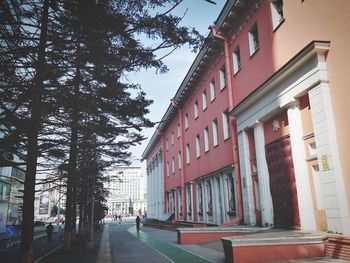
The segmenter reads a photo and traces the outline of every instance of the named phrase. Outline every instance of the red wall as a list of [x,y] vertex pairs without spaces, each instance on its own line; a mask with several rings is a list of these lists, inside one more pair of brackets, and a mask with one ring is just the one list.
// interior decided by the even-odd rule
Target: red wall
[[[271,142],[289,134],[289,127],[288,118],[286,110],[284,110],[284,111],[276,115],[264,123],[264,128],[265,144],[267,144]],[[278,120],[279,121],[280,129],[277,131],[273,131],[272,128],[272,124],[274,120]]]
[[[167,166],[167,162],[169,162],[169,176],[166,175],[164,176],[165,180],[164,179],[165,187],[165,191],[167,191],[181,185],[181,170],[178,169],[178,152],[181,151],[181,138],[178,138],[177,133],[177,126],[179,122],[178,113],[174,118],[173,120],[170,124],[164,135],[165,140],[168,139],[168,150],[166,149],[166,145],[164,150],[165,152],[165,171],[167,171],[166,166]],[[173,175],[172,170],[172,160],[173,156],[175,160],[175,172]],[[172,131],[174,134],[174,143],[172,146],[171,141],[171,137]],[[183,157],[183,153],[181,153],[182,155]]]
[[[239,104],[247,96],[252,92],[274,73],[272,50],[272,40],[273,34],[269,1],[263,1],[260,8],[256,12],[248,21],[247,23],[243,22],[239,25],[234,33],[237,33],[241,25],[243,28],[234,41],[230,45],[230,53],[232,54],[238,45],[240,46],[241,64],[241,69],[233,78],[233,94],[234,105]],[[249,31],[255,23],[257,23],[259,44],[259,49],[250,57],[248,38],[248,33]],[[247,14],[243,17],[247,18]],[[252,12],[251,9],[248,14]]]
[[[208,174],[231,164],[232,162],[232,154],[231,139],[224,140],[223,132],[222,113],[223,112],[228,109],[228,88],[226,87],[220,92],[219,71],[224,64],[224,60],[222,55],[220,55],[220,60],[210,61],[211,67],[194,93],[183,108],[184,116],[187,112],[189,116],[189,128],[185,132],[185,145],[189,143],[191,153],[190,160],[190,164],[186,165],[186,175],[185,182],[187,182]],[[212,121],[216,118],[218,122],[218,130],[219,144],[214,147],[213,144],[213,136]],[[205,127],[208,127],[209,133],[209,151],[205,153],[204,148],[204,131]],[[210,82],[213,78],[215,81],[216,97],[211,103],[210,98]],[[195,142],[197,133],[200,135],[200,140],[201,156],[196,159],[196,146]],[[207,98],[207,107],[204,112],[202,108],[202,94],[204,90],[206,90]],[[194,102],[198,99],[199,109],[199,116],[196,120],[194,117]]]
[[[215,171],[231,164],[233,159],[232,154],[232,145],[231,138],[224,140],[222,117],[222,112],[228,109],[228,89],[226,86],[221,92],[219,85],[219,70],[224,64],[224,60],[222,54],[218,54],[219,60],[210,61],[211,66],[197,87],[195,91],[188,99],[185,105],[181,106],[184,118],[186,113],[188,113],[188,120],[189,126],[186,130],[183,122],[184,144],[184,152],[181,154],[185,164],[185,183]],[[178,169],[177,154],[180,149],[181,140],[177,138],[177,125],[179,120],[178,114],[171,123],[168,128],[165,135],[169,141],[169,151],[166,152],[166,160],[171,164],[172,157],[175,156],[176,167],[175,172],[165,179],[165,190],[167,191],[177,186],[181,186],[181,177]],[[219,144],[213,147],[213,138],[212,121],[216,118],[218,122],[218,128]],[[205,153],[204,148],[204,128],[208,126],[209,134],[209,151]],[[216,97],[211,103],[210,98],[210,80],[215,79]],[[196,159],[196,135],[200,134],[200,140],[201,156]],[[206,89],[207,99],[207,108],[203,112],[202,101],[202,93]],[[190,144],[190,163],[186,165],[186,145]],[[196,100],[198,101],[199,115],[196,120],[194,116],[194,104]],[[175,139],[175,145],[171,146],[171,132],[174,131]]]

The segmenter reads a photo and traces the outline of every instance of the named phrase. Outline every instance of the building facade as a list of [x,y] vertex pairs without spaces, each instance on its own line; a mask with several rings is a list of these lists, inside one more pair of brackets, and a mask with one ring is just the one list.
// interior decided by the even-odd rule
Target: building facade
[[113,172],[110,179],[109,187],[109,195],[107,199],[107,205],[109,209],[109,214],[114,216],[117,215],[132,215],[140,213],[140,211],[142,215],[146,209],[146,203],[144,191],[144,179],[140,167],[117,167]]
[[254,0],[248,1],[232,0],[227,2],[211,31],[205,44],[196,58],[163,117],[160,125],[143,154],[149,166],[158,151],[163,161],[164,196],[157,190],[165,203],[163,212],[173,212],[176,219],[225,225],[241,222],[250,225],[283,227],[307,230],[325,230],[337,233],[350,234],[350,165],[348,161],[350,141],[346,138],[350,128],[347,124],[350,111],[348,103],[347,77],[350,72],[347,62],[350,58],[347,48],[350,37],[347,33],[350,26],[350,1],[303,0],[297,1],[267,0]]

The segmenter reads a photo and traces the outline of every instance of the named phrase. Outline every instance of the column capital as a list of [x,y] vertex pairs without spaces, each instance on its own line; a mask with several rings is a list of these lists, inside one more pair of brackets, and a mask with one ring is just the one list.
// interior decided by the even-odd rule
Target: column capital
[[295,99],[292,100],[283,106],[283,107],[287,109],[291,109],[298,108],[300,104],[299,100]]
[[263,126],[264,122],[261,120],[256,120],[254,124],[252,126],[253,129],[260,126],[260,127]]

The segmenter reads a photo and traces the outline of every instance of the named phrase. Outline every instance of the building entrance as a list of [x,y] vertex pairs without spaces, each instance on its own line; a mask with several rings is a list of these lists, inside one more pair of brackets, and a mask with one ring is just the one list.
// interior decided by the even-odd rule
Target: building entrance
[[287,136],[265,145],[268,168],[270,177],[270,189],[273,203],[274,219],[274,225],[278,227],[300,228],[300,224],[298,204],[297,193],[294,171],[291,146],[290,143],[290,137]]

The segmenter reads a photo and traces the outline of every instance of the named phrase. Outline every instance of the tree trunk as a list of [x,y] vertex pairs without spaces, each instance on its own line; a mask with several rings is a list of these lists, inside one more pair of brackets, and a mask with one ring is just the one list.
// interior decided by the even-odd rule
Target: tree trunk
[[31,115],[30,119],[31,127],[27,130],[28,139],[26,169],[26,175],[24,185],[23,212],[23,217],[21,239],[21,261],[24,263],[32,263],[34,259],[33,245],[34,227],[34,209],[35,187],[35,182],[37,167],[38,145],[38,138],[41,122],[41,100],[44,87],[43,84],[43,73],[45,66],[45,49],[47,41],[48,12],[49,6],[49,0],[44,0],[43,7],[43,12],[41,22],[40,43],[39,41],[38,58],[35,78],[33,82],[33,87],[31,93],[32,98],[31,105]]
[[[67,187],[66,208],[66,220],[64,240],[64,249],[69,250],[71,249],[73,232],[75,227],[76,213],[74,203],[76,193],[74,191],[76,182],[77,164],[77,158],[78,150],[77,146],[78,140],[78,125],[79,113],[77,108],[77,104],[74,104],[73,108],[71,126],[70,147],[68,169]],[[75,92],[74,96],[77,100],[79,92],[80,71],[78,67],[76,74],[75,83]]]
[[86,199],[85,190],[85,179],[83,174],[81,174],[81,178],[80,183],[81,181],[81,188],[80,186],[81,191],[80,194],[79,211],[79,234],[82,234],[83,226],[83,222],[84,204],[84,200]]

